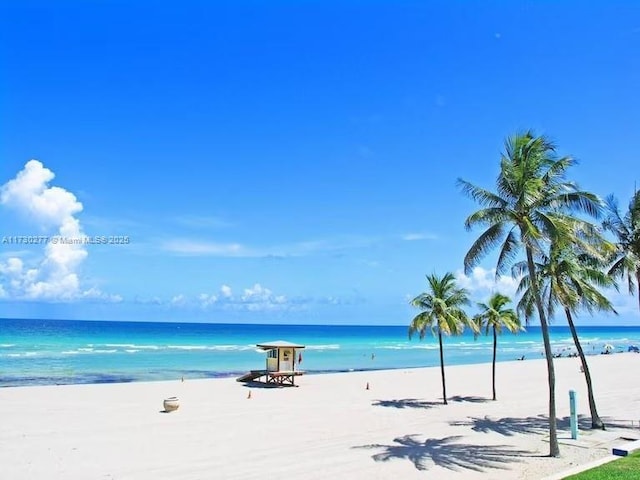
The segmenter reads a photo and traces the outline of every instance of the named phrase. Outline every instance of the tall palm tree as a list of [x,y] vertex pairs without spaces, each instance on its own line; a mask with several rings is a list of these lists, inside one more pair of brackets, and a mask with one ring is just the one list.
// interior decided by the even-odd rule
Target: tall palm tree
[[623,217],[620,212],[617,201],[614,196],[607,197],[607,205],[608,215],[603,224],[604,228],[613,233],[617,241],[617,251],[613,263],[608,272],[612,276],[619,278],[627,277],[628,291],[632,295],[637,287],[639,309],[640,307],[640,191],[636,191],[629,203],[628,210]]
[[549,392],[549,414],[550,456],[555,457],[560,455],[557,434],[555,395],[555,375],[547,319],[535,278],[534,255],[544,250],[549,241],[561,233],[556,225],[557,219],[577,211],[595,216],[599,215],[601,203],[596,195],[578,190],[577,186],[565,180],[566,171],[576,163],[571,157],[557,157],[555,145],[545,136],[535,136],[532,131],[513,135],[506,140],[496,184],[497,194],[460,179],[458,183],[464,193],[484,207],[467,217],[465,224],[467,231],[479,225],[487,228],[475,241],[465,256],[465,271],[469,272],[490,250],[500,245],[496,268],[496,276],[504,274],[523,246],[526,256],[528,273],[541,327],[547,364]]
[[443,347],[443,335],[461,335],[466,325],[472,326],[470,320],[462,307],[469,304],[468,292],[464,289],[457,287],[453,273],[448,272],[442,277],[432,274],[427,276],[429,290],[420,294],[411,301],[412,305],[422,311],[412,319],[409,328],[409,339],[417,332],[422,340],[429,328],[433,334],[438,336],[439,343],[443,401],[447,405],[447,401]]
[[520,321],[514,310],[506,307],[511,302],[510,298],[500,293],[494,293],[489,299],[487,303],[478,303],[481,312],[473,317],[476,324],[478,331],[483,330],[487,336],[491,330],[493,335],[492,386],[493,400],[496,401],[495,374],[497,345],[497,335],[502,333],[503,328],[513,333],[519,332],[522,328]]
[[[568,245],[558,241],[551,243],[549,255],[541,255],[540,261],[536,266],[538,288],[544,299],[549,317],[552,318],[556,307],[561,307],[565,314],[581,363],[585,378],[593,429],[605,429],[605,426],[597,411],[592,381],[588,364],[572,317],[580,307],[590,312],[597,310],[616,313],[610,301],[598,289],[615,286],[615,280],[600,269],[614,248],[612,244],[606,242],[592,226],[583,222],[579,222],[580,229],[592,231],[585,237],[579,234],[572,238],[579,240]],[[534,300],[528,277],[523,277],[518,290],[524,293],[518,306],[528,319],[533,311]],[[522,271],[524,267],[523,261],[517,268]]]

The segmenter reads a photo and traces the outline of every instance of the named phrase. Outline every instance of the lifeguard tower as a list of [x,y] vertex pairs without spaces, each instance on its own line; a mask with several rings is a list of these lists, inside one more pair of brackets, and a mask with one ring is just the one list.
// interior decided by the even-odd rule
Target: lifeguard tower
[[260,377],[264,377],[264,382],[276,386],[281,386],[288,385],[295,386],[295,377],[303,375],[303,371],[299,370],[299,366],[301,359],[301,351],[306,346],[291,343],[285,341],[280,340],[271,342],[257,344],[256,346],[260,349],[267,352],[266,365],[266,369],[260,370],[252,370],[238,378],[237,381],[242,382],[260,381]]

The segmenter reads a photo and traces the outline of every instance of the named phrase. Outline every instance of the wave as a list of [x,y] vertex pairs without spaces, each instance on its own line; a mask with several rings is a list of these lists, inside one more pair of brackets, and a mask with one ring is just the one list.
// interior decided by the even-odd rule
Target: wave
[[628,338],[624,337],[626,338],[621,338],[613,340],[613,342],[617,343],[634,344],[640,342],[640,337],[638,338]]
[[[148,345],[126,344],[114,344],[108,343],[110,344],[105,344],[102,346],[113,348],[126,348],[133,349],[131,348],[139,349],[158,350],[162,348],[162,347],[155,345]],[[87,345],[91,347],[95,346],[92,344]]]
[[4,356],[12,358],[17,358],[32,357],[37,356],[41,354],[41,352],[33,352],[29,351],[29,352],[16,353],[12,353],[6,354]]
[[79,348],[74,351],[69,351],[69,350],[61,352],[63,354],[105,354],[118,353],[118,349],[104,349],[84,348]]
[[[27,352],[0,353],[0,357],[14,357],[14,358],[37,355],[51,356],[66,355],[81,355],[125,353],[129,354],[142,353],[166,353],[179,351],[192,352],[218,352],[233,351],[240,352],[254,350],[255,347],[247,345],[167,345],[167,346],[127,344],[89,344],[89,346],[85,346],[74,348],[66,345],[53,349],[49,346],[45,349],[35,352],[31,351]],[[321,346],[317,349],[331,348],[331,346]],[[260,354],[265,352],[262,350],[256,349]]]
[[378,347],[382,349],[399,350],[436,350],[440,348],[437,344],[433,345],[429,344],[414,344],[410,345],[393,345]]
[[515,347],[502,346],[498,346],[498,353],[503,352],[524,352],[522,351],[529,352],[537,352],[542,351],[542,348],[534,349],[526,349]]
[[[99,346],[121,349],[125,351],[136,350],[134,351],[145,350],[174,350],[197,351],[245,351],[255,349],[255,345],[235,345],[231,344],[215,345],[177,345],[173,344],[165,345],[144,345],[124,343],[107,343]],[[89,344],[89,347],[94,347],[97,345]]]
[[306,348],[308,350],[337,350],[341,348],[342,347],[338,344],[328,344],[322,345],[307,345]]
[[262,350],[258,350],[252,345],[188,345],[168,345],[166,348],[176,350],[198,350],[207,351],[205,350],[214,351],[241,351],[256,350],[261,352],[265,352]]
[[169,345],[165,348],[175,350],[185,350],[189,351],[194,350],[208,350],[211,348],[203,345]]

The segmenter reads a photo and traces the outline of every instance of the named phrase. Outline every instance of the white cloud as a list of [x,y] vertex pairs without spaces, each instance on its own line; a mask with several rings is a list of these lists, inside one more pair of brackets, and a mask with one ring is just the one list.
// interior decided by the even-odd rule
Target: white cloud
[[182,306],[186,304],[187,302],[186,296],[182,294],[181,294],[174,296],[171,300],[170,304],[177,306]]
[[77,222],[73,216],[83,210],[82,205],[71,192],[59,187],[48,187],[48,183],[56,176],[52,171],[44,167],[42,163],[36,160],[30,160],[16,177],[1,187],[0,202],[4,205],[15,208],[33,217],[37,222],[72,230]]
[[319,306],[356,305],[365,302],[364,298],[359,295],[354,295],[343,297],[326,296],[322,297],[290,297],[280,294],[276,294],[270,289],[265,287],[259,283],[255,283],[252,287],[242,289],[240,293],[234,294],[232,288],[224,283],[215,293],[203,293],[192,296],[181,294],[175,295],[169,299],[161,300],[157,297],[150,299],[136,298],[134,302],[142,304],[154,304],[177,309],[193,309],[242,312],[298,312],[307,310],[311,305]]
[[174,253],[184,255],[193,255],[231,257],[238,257],[255,256],[243,246],[237,243],[226,244],[213,242],[199,241],[195,241],[183,239],[166,242],[162,247],[165,250]]
[[515,279],[509,276],[500,276],[497,280],[495,277],[495,269],[487,270],[481,267],[475,267],[469,276],[459,269],[455,274],[458,285],[470,291],[475,296],[484,297],[497,292],[501,293],[515,299],[517,288],[519,283],[519,279]]
[[242,294],[234,295],[231,288],[227,284],[220,287],[219,294],[211,294],[203,293],[197,296],[197,301],[198,305],[203,308],[208,308],[214,306],[220,308],[234,310],[263,311],[286,310],[296,309],[297,305],[293,302],[289,302],[286,296],[282,295],[275,295],[271,290],[257,283],[251,287],[243,289]]
[[435,235],[426,233],[409,233],[402,235],[402,239],[406,241],[412,241],[429,240],[433,240],[437,238]]
[[[78,270],[88,254],[84,245],[76,243],[46,243],[43,254],[35,263],[26,265],[21,257],[11,257],[0,264],[0,270],[3,274],[5,297],[25,300],[69,300],[79,298],[103,298],[112,302],[112,297],[104,295],[96,289],[82,291],[78,274]],[[38,234],[45,236],[58,236],[77,239],[84,236],[80,223],[76,216],[84,208],[74,194],[58,186],[48,186],[56,175],[37,160],[30,160],[15,178],[0,187],[0,205],[13,209],[25,217],[38,227]],[[14,232],[17,236],[23,232]]]
[[286,301],[286,297],[282,295],[277,296],[273,295],[273,292],[267,288],[263,287],[257,283],[252,287],[244,290],[243,294],[240,298],[242,303],[249,304],[274,305],[283,305]]
[[250,247],[237,243],[220,243],[212,241],[204,241],[181,239],[165,242],[161,247],[166,251],[181,255],[251,258],[280,257],[291,257],[306,256],[311,254],[335,251],[369,245],[371,241],[361,237],[327,240],[315,240],[305,241],[289,244],[266,247]]
[[206,308],[207,307],[214,304],[218,301],[218,297],[216,295],[204,294],[205,293],[198,295],[198,299],[200,302],[201,306]]
[[97,287],[92,287],[87,290],[83,291],[80,296],[81,298],[89,300],[97,300],[102,302],[115,303],[119,303],[123,302],[123,297],[119,295],[111,294],[107,294],[101,291]]
[[250,301],[257,300],[264,297],[268,297],[271,293],[271,291],[267,289],[256,283],[253,287],[244,290],[244,292],[241,298],[244,301]]
[[408,241],[427,240],[437,239],[436,235],[425,233],[409,233],[401,235],[338,235],[331,237],[270,246],[248,246],[238,242],[222,243],[214,241],[189,239],[185,238],[165,242],[160,246],[164,251],[180,255],[255,258],[280,257],[299,257],[319,254],[361,249],[389,242],[396,242],[400,239]]
[[243,290],[243,294],[239,298],[229,297],[233,305],[252,311],[267,310],[280,310],[287,309],[287,298],[283,295],[274,295],[270,289],[264,287],[257,282],[254,286]]

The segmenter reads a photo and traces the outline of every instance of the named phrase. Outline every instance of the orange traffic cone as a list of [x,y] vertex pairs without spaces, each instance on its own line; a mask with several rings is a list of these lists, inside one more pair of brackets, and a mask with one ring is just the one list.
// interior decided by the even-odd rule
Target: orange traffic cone
[[251,399],[252,398],[252,394],[250,390],[248,393],[247,399]]
[[370,386],[368,381],[366,385],[366,390],[370,390]]

